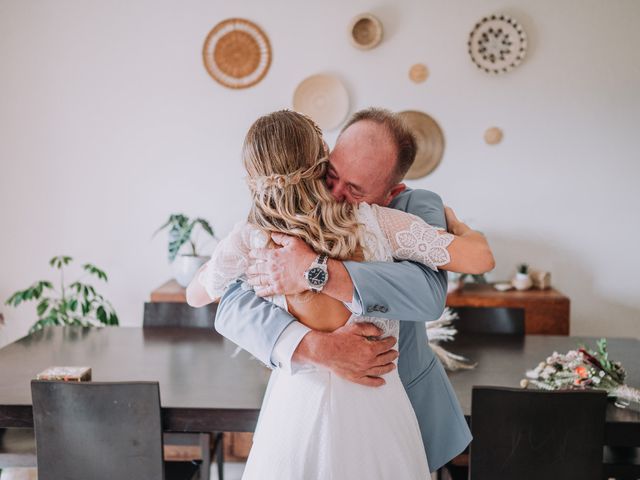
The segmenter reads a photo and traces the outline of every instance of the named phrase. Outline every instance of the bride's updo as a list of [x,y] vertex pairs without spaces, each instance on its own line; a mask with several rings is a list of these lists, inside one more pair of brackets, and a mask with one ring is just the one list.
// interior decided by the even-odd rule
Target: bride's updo
[[359,248],[359,225],[355,218],[354,206],[348,203],[339,203],[334,200],[324,181],[328,166],[328,150],[320,129],[311,119],[297,112],[285,110],[266,115],[256,120],[247,133],[243,148],[243,163],[248,174],[247,181],[252,193],[253,203],[247,221],[266,231],[283,233],[301,238],[317,252],[339,259],[350,259]]

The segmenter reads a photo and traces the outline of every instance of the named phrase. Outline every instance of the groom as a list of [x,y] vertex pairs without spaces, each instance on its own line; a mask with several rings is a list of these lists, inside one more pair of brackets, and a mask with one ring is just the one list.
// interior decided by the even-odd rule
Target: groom
[[[215,322],[216,329],[266,364],[295,373],[304,362],[324,366],[345,379],[373,387],[385,384],[381,376],[395,368],[395,338],[375,339],[382,332],[372,324],[351,323],[329,333],[309,330],[287,312],[260,297],[278,294],[296,294],[311,288],[303,273],[314,263],[316,255],[307,244],[296,238],[276,234],[273,239],[283,248],[251,252],[260,262],[249,268],[250,280],[257,291],[242,289],[239,282],[231,286],[220,301]],[[331,259],[327,263],[328,279],[323,279],[322,292],[342,301],[352,312],[367,316],[400,320],[398,371],[417,416],[431,471],[435,471],[464,450],[472,438],[457,399],[442,366],[428,345],[424,321],[438,319],[444,308],[447,286],[446,271],[435,272],[423,265],[410,262],[343,262]],[[395,114],[385,110],[371,108],[355,113],[340,134],[332,152],[326,182],[337,201],[365,202],[394,208],[414,214],[436,227],[446,227],[442,201],[436,194],[423,190],[409,190],[401,182],[414,160],[416,152],[415,139]]]

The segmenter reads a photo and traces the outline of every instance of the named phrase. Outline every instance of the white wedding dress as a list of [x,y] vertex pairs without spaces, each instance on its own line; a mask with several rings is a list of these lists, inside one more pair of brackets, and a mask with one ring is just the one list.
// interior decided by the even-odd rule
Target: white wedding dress
[[[243,480],[386,480],[390,479],[423,480],[430,478],[426,455],[415,414],[396,369],[384,376],[386,385],[376,388],[363,386],[344,380],[327,370],[306,366],[294,374],[278,369],[273,370],[265,395],[249,458],[244,471]],[[447,247],[454,238],[448,234],[442,234],[418,217],[395,210],[362,203],[356,214],[363,227],[365,261],[392,261],[396,259],[408,259],[422,263],[434,269],[449,262]],[[237,225],[231,234],[218,245],[207,267],[200,275],[199,280],[212,298],[219,298],[230,283],[244,276],[248,263],[248,253],[251,248],[263,248],[268,240],[261,231],[245,222]],[[399,336],[399,321],[352,315],[347,322],[371,322],[384,331],[383,336]],[[283,308],[287,308],[284,295],[269,299]]]

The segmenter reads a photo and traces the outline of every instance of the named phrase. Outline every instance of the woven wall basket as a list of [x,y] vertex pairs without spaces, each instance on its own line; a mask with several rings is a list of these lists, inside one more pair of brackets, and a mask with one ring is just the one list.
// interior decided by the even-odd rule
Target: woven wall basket
[[415,160],[412,166],[406,175],[404,179],[417,179],[428,175],[438,166],[443,156],[445,143],[443,134],[439,125],[432,117],[425,113],[418,111],[404,111],[399,113],[399,115],[414,134],[417,142],[417,152]]
[[231,18],[218,23],[211,31],[206,38],[203,49],[203,58],[205,67],[210,75],[219,83],[230,88],[238,89],[251,87],[261,81],[267,73],[271,64],[272,54],[269,40],[265,33],[255,24],[245,19],[237,18]]

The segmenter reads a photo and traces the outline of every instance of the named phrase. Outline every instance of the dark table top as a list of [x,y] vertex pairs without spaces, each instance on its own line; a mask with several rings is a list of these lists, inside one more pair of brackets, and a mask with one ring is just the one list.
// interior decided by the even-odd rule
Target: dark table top
[[[18,341],[0,350],[0,427],[31,427],[32,423],[30,381],[38,373],[50,366],[90,366],[93,381],[122,381],[145,380],[159,381],[164,422],[168,429],[180,431],[253,431],[269,375],[269,370],[244,351],[233,357],[235,345],[211,330],[183,328],[137,328],[111,327],[92,329],[51,327]],[[572,349],[582,340],[594,347],[594,338],[531,335],[516,337],[497,335],[473,335],[459,338],[444,345],[449,350],[479,363],[475,369],[450,373],[450,378],[466,415],[470,416],[471,388],[474,384],[518,387],[526,371],[534,367],[555,350],[562,352]],[[627,384],[640,388],[640,341],[635,339],[609,339],[610,359],[622,361],[628,373]],[[640,412],[620,409],[610,405],[607,412],[608,438],[633,435],[640,446]]]
[[235,345],[210,329],[157,327],[149,328],[108,327],[96,329],[69,327],[49,327],[0,349],[0,427],[26,427],[32,425],[30,382],[38,373],[51,366],[91,366],[93,381],[159,381],[165,426],[170,430],[185,431],[251,431],[255,425],[270,371],[244,351],[234,357]]

